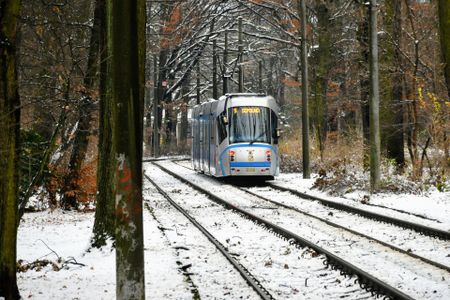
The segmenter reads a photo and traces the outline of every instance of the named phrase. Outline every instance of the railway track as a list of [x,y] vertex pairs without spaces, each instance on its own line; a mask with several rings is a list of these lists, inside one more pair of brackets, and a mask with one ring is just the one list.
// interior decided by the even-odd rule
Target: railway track
[[222,254],[233,266],[238,272],[242,277],[253,289],[263,300],[275,299],[250,272],[234,258],[220,242],[206,229],[198,222],[184,209],[173,200],[155,181],[151,179],[148,175],[144,174],[145,177],[158,191],[167,201],[190,221],[197,229],[203,233],[207,238]]
[[[344,211],[364,217],[368,219],[379,221],[398,226],[399,227],[413,230],[426,236],[435,237],[446,241],[450,241],[450,232],[436,228],[431,227],[401,219],[362,209],[338,202],[325,199],[289,188],[278,185],[270,182],[266,182],[267,185],[274,189],[285,192],[288,192],[303,199],[317,202],[323,205],[337,210]],[[191,170],[194,171],[193,169],[179,163],[178,165]],[[247,192],[249,190],[241,189]]]
[[[311,201],[311,197],[305,202],[300,202],[296,199],[287,200],[293,196],[304,199],[301,195],[280,189],[274,189],[270,184],[268,188],[251,188],[258,192],[253,192],[248,188],[243,188],[239,186],[234,186],[235,188],[260,199],[285,208],[316,219],[336,228],[344,229],[352,233],[371,240],[404,254],[446,271],[450,273],[450,262],[447,256],[442,255],[442,252],[437,256],[436,251],[449,248],[448,240],[441,237],[439,241],[434,241],[435,234],[427,235],[423,231],[419,231],[420,235],[414,233],[418,230],[409,231],[412,223],[406,221],[410,226],[403,227],[405,231],[393,230],[397,235],[391,235],[393,229],[383,224],[390,224],[394,226],[399,226],[404,220],[398,219],[394,222],[381,222],[377,219],[358,214],[353,219],[353,224],[345,224],[341,221],[342,217],[346,217],[346,213],[353,214],[347,210],[339,211],[340,206],[332,207],[325,205],[320,201]],[[280,192],[284,192],[288,194],[271,194],[266,191],[263,193],[264,189],[274,190]],[[192,171],[192,169],[184,165],[176,164]],[[363,228],[357,222],[366,224]],[[434,230],[433,228],[427,228],[427,232]],[[425,227],[419,223],[418,226]],[[279,197],[279,200],[273,200]]]
[[326,255],[326,263],[330,265],[333,268],[340,269],[343,273],[356,275],[362,286],[369,289],[374,293],[386,295],[389,297],[397,299],[411,299],[411,297],[381,280],[346,260],[326,249],[299,236],[292,231],[287,230],[281,226],[267,220],[247,210],[242,208],[242,205],[235,205],[218,197],[215,193],[211,192],[209,187],[203,187],[184,178],[178,174],[161,166],[160,167],[165,171],[204,194],[208,194],[212,200],[230,209],[240,213],[251,219],[281,236],[285,238],[293,241],[300,246],[305,246],[310,248],[317,252]]
[[[328,220],[325,215],[332,216],[335,214],[333,213],[324,213],[323,217],[315,215],[297,207],[290,205],[277,201],[270,199],[259,194],[243,188],[238,188],[251,195],[274,204],[310,217],[314,218],[331,226],[342,229],[346,230],[356,235],[366,238],[383,245],[388,247],[394,250],[417,259],[419,259],[424,262],[442,269],[450,273],[450,266],[435,261],[431,258],[424,257],[413,252],[410,248],[404,249],[395,245],[369,235],[362,232],[357,229],[353,229],[347,225],[342,225],[338,223]],[[445,258],[441,259],[445,261]]]
[[450,232],[431,227],[416,223],[392,217],[369,211],[341,203],[325,199],[311,195],[289,188],[280,186],[272,183],[268,183],[269,186],[280,191],[289,192],[301,198],[308,200],[317,201],[326,206],[340,210],[345,211],[352,213],[371,219],[392,224],[404,228],[411,229],[415,231],[428,236],[435,237],[445,240],[450,240]]
[[[270,299],[277,298],[284,299],[293,298],[316,299],[322,297],[329,299],[347,298],[352,299],[371,299],[375,296],[364,290],[358,288],[353,279],[334,270],[324,268],[323,258],[314,251],[305,250],[301,251],[296,250],[298,245],[284,238],[280,239],[279,233],[266,234],[268,227],[261,227],[255,224],[254,221],[230,210],[224,210],[222,204],[217,204],[201,194],[196,190],[166,174],[173,181],[163,187],[165,175],[157,174],[153,179],[146,174],[145,177],[158,191],[172,205],[200,229],[208,235],[208,239],[216,245],[220,252],[224,254],[230,262],[235,262],[236,267],[242,275],[257,292],[262,299]],[[247,244],[244,252],[238,251],[234,245],[228,243],[229,238],[225,239],[227,235],[235,239],[243,227],[250,231],[248,236],[252,238]],[[273,286],[286,286],[286,284],[293,285],[297,291],[290,297],[277,291]],[[259,280],[242,264],[248,264],[252,271],[256,268],[258,278],[266,284],[272,283],[271,292],[267,292]],[[187,195],[186,189],[190,189],[189,194],[195,196],[193,203],[187,205]],[[261,264],[260,257],[270,256],[269,261],[272,266],[272,258],[274,267],[268,266],[268,262]],[[204,219],[204,215],[208,214],[214,214],[216,222],[208,223],[208,218]],[[293,280],[286,282],[285,278],[289,272],[296,272]],[[284,252],[278,256],[283,257],[282,264],[280,259],[270,255],[279,252]],[[302,287],[312,289],[312,296],[306,292],[302,291]],[[256,264],[248,262],[255,255]],[[222,243],[218,242],[215,236],[221,236]],[[284,259],[288,256],[292,257],[286,264]],[[215,208],[214,212],[210,213],[213,205]],[[238,244],[246,244],[242,239]],[[281,243],[279,249],[273,247]],[[229,215],[235,216],[230,221]],[[276,263],[282,267],[275,268]],[[332,285],[341,286],[334,289]],[[263,254],[258,256],[255,251]],[[214,230],[214,234],[207,231]],[[217,230],[223,226],[222,231]],[[272,246],[268,250],[268,244]],[[259,269],[254,265],[260,265]],[[337,289],[339,293],[333,293]],[[240,258],[238,262],[235,257]],[[369,290],[369,286],[364,286]]]

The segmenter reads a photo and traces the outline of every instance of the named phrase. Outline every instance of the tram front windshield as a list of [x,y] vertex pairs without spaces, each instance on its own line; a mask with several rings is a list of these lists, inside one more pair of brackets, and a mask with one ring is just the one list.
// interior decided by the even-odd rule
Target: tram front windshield
[[231,118],[230,123],[230,143],[250,142],[251,143],[257,142],[262,143],[271,143],[270,116],[270,109],[266,107],[248,106],[243,107],[234,107],[230,108],[230,114]]

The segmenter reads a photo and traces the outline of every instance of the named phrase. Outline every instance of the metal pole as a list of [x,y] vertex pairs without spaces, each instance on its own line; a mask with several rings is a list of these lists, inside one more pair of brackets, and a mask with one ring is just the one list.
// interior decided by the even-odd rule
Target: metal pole
[[306,31],[306,7],[305,0],[299,0],[301,5],[300,9],[301,29],[301,57],[302,79],[302,146],[303,168],[303,178],[310,178],[310,168],[309,145],[309,124],[308,91],[308,67],[307,54]]
[[376,0],[371,0],[370,3],[370,101],[369,105],[370,117],[370,174],[371,192],[378,188],[380,180],[380,140],[379,107],[379,76],[378,53],[377,19],[377,14],[378,6]]

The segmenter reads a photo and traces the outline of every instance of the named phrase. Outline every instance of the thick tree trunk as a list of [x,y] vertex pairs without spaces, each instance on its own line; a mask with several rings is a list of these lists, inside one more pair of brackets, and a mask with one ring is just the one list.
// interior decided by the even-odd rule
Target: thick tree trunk
[[401,11],[402,1],[389,0],[386,4],[387,6],[387,25],[388,29],[391,33],[393,41],[392,45],[388,47],[389,50],[385,57],[389,57],[388,65],[389,75],[386,76],[385,81],[389,82],[388,86],[392,89],[386,92],[387,96],[385,100],[386,104],[385,106],[386,112],[385,112],[387,124],[386,123],[385,137],[386,149],[388,158],[394,160],[399,171],[403,170],[405,162],[404,149],[403,112],[403,88],[402,84],[403,80],[402,69],[402,56],[400,51],[401,41],[402,24]]
[[87,66],[87,70],[84,77],[84,90],[79,103],[79,113],[76,131],[67,174],[64,179],[64,191],[61,203],[64,208],[68,209],[77,207],[80,193],[82,189],[80,185],[81,171],[82,164],[86,156],[91,128],[91,123],[95,110],[93,106],[93,92],[96,75],[98,68],[98,64],[100,37],[100,30],[104,4],[104,0],[95,0],[94,21],[91,31],[90,43]]
[[20,125],[20,101],[18,90],[17,70],[16,65],[17,25],[19,18],[21,5],[20,1],[4,0],[0,2],[0,297],[9,300],[19,299],[20,297],[17,285],[16,272],[16,250],[18,215],[19,149]]
[[102,8],[100,32],[100,44],[99,48],[100,58],[100,83],[99,128],[98,151],[97,178],[97,185],[96,206],[92,245],[95,247],[101,247],[105,245],[107,239],[114,238],[114,209],[113,186],[113,180],[114,172],[109,166],[114,162],[112,143],[112,135],[111,131],[112,125],[112,107],[106,96],[107,90],[107,62],[108,58],[106,36],[106,2],[102,0]]
[[[448,95],[448,99],[450,100],[450,0],[439,0],[438,3],[439,20],[440,34],[440,38],[442,57],[444,65],[444,74],[446,82]],[[448,133],[444,132],[443,140],[444,146],[445,155],[448,166],[450,166],[449,139]],[[447,111],[449,109],[444,107]]]
[[116,299],[145,299],[143,235],[142,202],[142,168],[143,116],[145,49],[145,0],[133,0],[127,1],[113,0],[107,2],[108,54],[109,59],[108,68],[109,91],[106,98],[113,104],[113,112],[112,123],[114,163],[109,167],[114,168],[114,193],[116,221],[115,225],[116,251]]
[[450,100],[450,0],[439,0],[438,3],[439,18],[440,38],[441,48],[444,65],[444,72],[447,88],[449,98]]

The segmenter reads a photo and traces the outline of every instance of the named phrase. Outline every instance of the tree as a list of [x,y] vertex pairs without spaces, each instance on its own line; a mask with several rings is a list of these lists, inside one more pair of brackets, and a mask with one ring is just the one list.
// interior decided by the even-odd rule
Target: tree
[[389,116],[386,138],[387,157],[394,160],[399,171],[403,170],[405,164],[404,147],[403,118],[403,91],[402,82],[403,78],[402,71],[402,58],[400,50],[402,39],[402,20],[401,15],[402,5],[402,1],[388,0],[390,1],[386,1],[388,22],[387,26],[392,35],[392,46],[389,47],[389,52],[384,56],[389,57],[392,68],[394,70],[386,80],[392,84],[387,84],[387,86],[391,86],[391,91],[386,92],[390,99],[386,99],[388,110],[385,114]]
[[112,125],[112,105],[107,99],[106,80],[107,64],[108,58],[106,38],[106,2],[103,0],[96,0],[96,5],[100,8],[99,17],[100,24],[99,39],[99,52],[101,57],[100,64],[100,83],[99,87],[100,91],[99,120],[98,159],[97,168],[97,188],[95,218],[93,232],[92,246],[101,247],[105,245],[108,238],[114,238],[114,209],[113,180],[114,172],[109,166],[114,161],[111,129]]
[[0,142],[0,240],[0,298],[11,300],[20,298],[16,277],[16,250],[18,215],[19,149],[20,121],[20,100],[18,90],[17,68],[16,63],[17,27],[22,2],[15,0],[1,0],[0,5]]
[[110,0],[107,3],[107,41],[108,59],[107,76],[108,84],[107,101],[112,104],[112,140],[114,159],[108,167],[114,171],[114,192],[116,221],[115,226],[116,254],[116,299],[145,299],[142,208],[142,165],[143,125],[145,46],[145,0],[132,0],[128,1]]
[[359,80],[360,86],[360,98],[361,114],[363,137],[363,143],[364,147],[363,152],[364,159],[363,164],[366,168],[369,164],[370,135],[369,114],[369,96],[370,84],[368,68],[369,64],[369,29],[370,9],[364,4],[360,4],[359,15],[358,37],[360,56],[359,64],[360,66]]
[[313,93],[314,95],[313,119],[317,134],[317,138],[319,145],[320,154],[323,159],[326,137],[328,129],[328,101],[327,97],[331,55],[331,30],[329,5],[329,1],[316,1],[315,7],[316,11],[317,19],[318,49],[316,49],[316,55],[314,63],[314,78],[313,83],[314,89]]
[[98,65],[100,38],[100,31],[104,4],[102,0],[96,0],[95,4],[93,25],[91,30],[90,43],[86,70],[83,81],[82,95],[80,97],[79,112],[72,151],[68,167],[68,171],[64,179],[64,188],[63,197],[61,201],[61,205],[66,208],[76,208],[78,204],[78,195],[81,188],[80,183],[82,175],[81,172],[82,163],[85,158],[88,147],[89,138],[91,130],[91,123],[95,111],[93,108],[93,102],[95,102],[95,91],[94,87]]
[[369,105],[370,113],[370,183],[371,191],[374,191],[378,189],[380,181],[380,140],[379,117],[379,91],[378,58],[377,15],[378,5],[376,0],[371,0],[370,3],[370,59],[370,101]]
[[443,60],[444,64],[444,71],[446,84],[449,98],[450,98],[450,0],[439,0],[438,3],[439,25],[440,31],[440,39],[442,55]]
[[[450,100],[450,0],[439,0],[438,3],[439,17],[440,39],[442,55],[443,60],[444,64],[444,75],[446,83],[448,96]],[[447,165],[450,165],[448,142],[449,136],[444,132],[445,155],[447,159]]]

